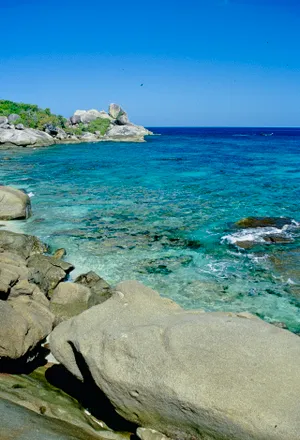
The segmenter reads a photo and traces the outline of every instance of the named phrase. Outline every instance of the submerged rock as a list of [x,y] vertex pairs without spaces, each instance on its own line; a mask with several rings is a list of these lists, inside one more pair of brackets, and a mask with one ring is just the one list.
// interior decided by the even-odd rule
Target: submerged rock
[[275,227],[281,229],[282,229],[283,226],[292,224],[293,220],[291,218],[279,217],[248,217],[240,220],[235,223],[234,225],[239,228],[244,228],[244,229],[248,228],[269,227]]
[[269,258],[273,269],[276,275],[281,277],[284,282],[288,284],[288,291],[295,296],[300,297],[300,248],[296,248],[287,250],[279,251],[273,254]]
[[31,204],[29,196],[24,192],[12,187],[6,186],[0,186],[0,220],[26,219],[30,216],[31,210]]
[[185,311],[172,301],[162,298],[154,291],[134,281],[118,284],[115,294],[107,301],[56,327],[50,338],[51,352],[73,374],[81,380],[86,379],[87,370],[98,386],[108,397],[121,416],[145,428],[154,429],[168,437],[184,440],[198,439],[239,440],[259,439],[282,440],[298,440],[300,429],[299,409],[300,381],[298,370],[300,359],[299,338],[291,333],[264,322],[248,314],[218,313],[205,313],[196,311]]

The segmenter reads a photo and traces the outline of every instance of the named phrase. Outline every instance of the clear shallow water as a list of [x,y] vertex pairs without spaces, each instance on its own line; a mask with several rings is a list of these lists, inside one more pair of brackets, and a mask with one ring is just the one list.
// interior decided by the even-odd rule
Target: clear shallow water
[[34,150],[0,151],[1,162],[0,175],[3,184],[10,184],[32,193],[33,217],[20,225],[25,232],[37,235],[50,244],[52,248],[66,247],[67,259],[76,265],[74,276],[88,270],[94,270],[113,284],[124,279],[138,279],[176,301],[186,308],[203,308],[207,310],[249,311],[269,321],[283,321],[292,331],[300,331],[300,230],[295,223],[278,231],[290,238],[291,243],[277,244],[258,243],[257,247],[247,250],[237,248],[233,243],[249,234],[257,238],[265,231],[243,231],[235,229],[232,224],[243,217],[254,216],[289,217],[299,221],[300,171],[299,161],[300,145],[300,129],[274,129],[265,131],[275,133],[270,137],[259,136],[261,129],[194,129],[155,128],[162,135],[148,138],[148,142],[143,144],[121,143],[106,143],[58,146]]

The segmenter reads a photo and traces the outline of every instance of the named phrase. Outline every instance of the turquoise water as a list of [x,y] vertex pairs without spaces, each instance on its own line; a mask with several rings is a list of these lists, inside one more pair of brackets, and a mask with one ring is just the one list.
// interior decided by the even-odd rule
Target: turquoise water
[[[299,164],[300,130],[266,130],[275,133],[271,137],[259,136],[260,129],[162,129],[153,129],[162,135],[148,138],[148,142],[143,144],[121,143],[107,143],[72,145],[61,145],[44,149],[9,151],[0,151],[1,163],[1,182],[25,189],[32,196],[33,216],[26,222],[19,222],[25,232],[37,235],[50,244],[52,249],[66,247],[68,260],[76,265],[74,276],[85,271],[94,270],[114,285],[122,279],[138,279],[176,301],[186,308],[202,308],[206,310],[249,311],[268,321],[283,321],[292,331],[300,331],[300,235],[299,222],[300,170]],[[279,228],[247,230],[236,229],[232,223],[247,216],[288,217],[296,221]],[[275,244],[263,242],[262,237],[275,232],[282,235],[290,242]],[[255,246],[245,250],[236,246],[236,242],[250,238],[256,242]]]

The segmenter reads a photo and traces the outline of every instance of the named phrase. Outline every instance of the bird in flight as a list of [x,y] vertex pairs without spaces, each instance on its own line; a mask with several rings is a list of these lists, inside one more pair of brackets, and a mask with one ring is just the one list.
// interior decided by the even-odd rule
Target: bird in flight
[[142,83],[140,84],[141,88],[144,84]]

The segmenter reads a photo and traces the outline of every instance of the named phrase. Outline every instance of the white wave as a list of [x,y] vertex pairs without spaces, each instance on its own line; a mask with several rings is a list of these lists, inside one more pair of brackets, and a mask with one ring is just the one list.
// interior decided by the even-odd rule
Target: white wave
[[36,195],[32,192],[29,192],[28,195],[31,199],[33,197]]
[[264,237],[271,235],[283,235],[287,238],[292,239],[291,235],[286,232],[291,228],[285,227],[290,225],[285,225],[282,229],[271,227],[250,228],[239,231],[231,234],[226,235],[221,238],[221,243],[225,242],[231,244],[235,244],[238,242],[243,242],[266,243]]

